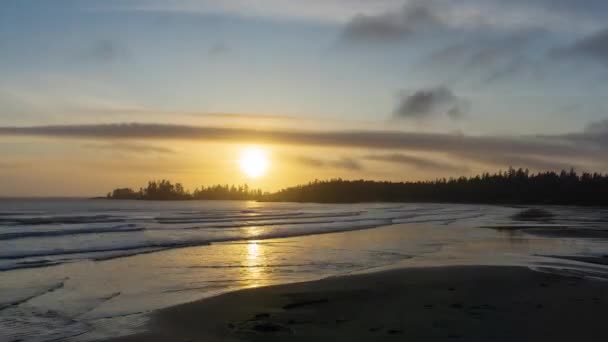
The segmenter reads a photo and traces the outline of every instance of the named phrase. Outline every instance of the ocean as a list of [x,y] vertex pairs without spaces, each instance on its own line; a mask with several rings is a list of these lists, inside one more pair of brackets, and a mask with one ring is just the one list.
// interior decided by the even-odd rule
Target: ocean
[[517,206],[396,203],[347,204],[264,203],[241,201],[179,201],[165,202],[74,199],[2,199],[0,203],[0,341],[91,341],[140,331],[153,310],[244,288],[310,280],[395,267],[437,266],[458,264],[523,265],[545,272],[562,272],[608,279],[608,268],[603,264],[585,262],[572,257],[608,258],[607,210],[597,208],[543,207],[554,216],[549,218],[518,220],[512,217],[526,208]]

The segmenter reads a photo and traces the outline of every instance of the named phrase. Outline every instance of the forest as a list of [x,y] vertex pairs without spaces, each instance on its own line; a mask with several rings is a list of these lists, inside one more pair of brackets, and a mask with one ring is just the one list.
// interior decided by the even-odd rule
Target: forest
[[159,181],[149,181],[146,187],[143,187],[136,191],[130,188],[118,188],[107,194],[106,198],[112,199],[133,200],[260,200],[263,196],[261,189],[249,189],[248,185],[233,186],[225,185],[218,185],[198,188],[191,192],[185,190],[181,183],[172,184],[169,180],[161,180]]
[[263,192],[258,189],[249,189],[247,185],[237,186],[220,185],[197,188],[191,193],[185,190],[180,183],[174,184],[166,180],[149,182],[148,186],[137,191],[127,188],[117,189],[107,195],[109,199],[178,200],[203,199],[208,200],[248,200],[282,202],[354,203],[359,202],[434,202],[457,203],[520,204],[604,205],[608,205],[608,175],[597,173],[583,173],[579,175],[573,170],[568,171],[531,173],[527,170],[510,168],[493,174],[487,173],[471,177],[445,178],[431,181],[401,182],[332,179],[328,180],[316,180],[307,184],[286,188],[273,193]]

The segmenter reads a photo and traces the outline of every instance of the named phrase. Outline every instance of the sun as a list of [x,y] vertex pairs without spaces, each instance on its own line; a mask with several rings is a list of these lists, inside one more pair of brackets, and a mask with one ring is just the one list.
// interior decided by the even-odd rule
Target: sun
[[263,149],[255,147],[249,147],[241,152],[239,163],[240,168],[248,177],[253,178],[257,178],[263,176],[266,172],[269,166],[269,160],[267,154]]

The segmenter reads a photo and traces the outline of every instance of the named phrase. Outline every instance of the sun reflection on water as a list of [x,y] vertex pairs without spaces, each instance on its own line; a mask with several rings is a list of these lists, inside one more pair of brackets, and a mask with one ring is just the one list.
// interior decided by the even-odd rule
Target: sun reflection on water
[[258,242],[254,240],[255,241],[249,241],[247,245],[247,259],[255,263],[257,260],[260,254]]
[[265,230],[261,227],[257,226],[249,226],[248,228],[247,226],[245,233],[246,233],[248,238],[256,238]]
[[265,279],[263,279],[264,273],[264,262],[265,258],[261,250],[260,246],[259,241],[255,240],[251,240],[247,242],[246,260],[244,260],[244,264],[246,272],[244,276],[244,280],[246,284],[246,287],[257,287],[265,285]]

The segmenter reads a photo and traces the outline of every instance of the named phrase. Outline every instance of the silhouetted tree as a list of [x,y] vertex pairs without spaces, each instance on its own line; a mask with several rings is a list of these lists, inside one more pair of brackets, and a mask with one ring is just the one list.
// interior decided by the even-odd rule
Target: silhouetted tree
[[347,203],[354,202],[430,202],[512,204],[564,204],[587,205],[608,205],[608,176],[596,173],[592,175],[588,173],[578,176],[574,170],[559,172],[543,172],[532,175],[529,170],[509,168],[506,172],[500,171],[495,174],[486,173],[468,178],[464,177],[418,182],[380,182],[360,180],[350,181],[335,179],[324,181],[316,180],[307,184],[288,188],[263,197],[267,201],[318,202],[332,203],[339,202]]
[[218,185],[196,188],[193,193],[186,191],[180,183],[174,184],[167,180],[150,181],[147,186],[136,192],[128,188],[119,188],[106,196],[112,199],[174,200],[196,199],[201,200],[248,200],[335,203],[370,202],[440,202],[463,203],[514,204],[543,204],[608,205],[608,175],[584,173],[580,176],[572,169],[568,171],[532,173],[528,170],[510,168],[494,174],[486,173],[472,177],[444,178],[433,181],[407,182],[384,182],[360,180],[349,181],[338,178],[325,181],[315,180],[306,184],[284,189],[274,193],[264,193],[259,189],[251,189],[246,185]]
[[263,195],[262,191],[258,189],[251,190],[247,185],[234,186],[224,185],[218,185],[206,187],[202,187],[195,189],[193,193],[187,192],[181,183],[174,184],[167,180],[149,181],[146,187],[142,188],[137,192],[129,188],[119,188],[108,194],[106,198],[113,199],[129,199],[152,200],[188,200],[192,199],[205,200],[260,200]]

